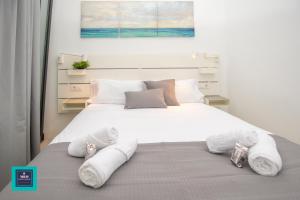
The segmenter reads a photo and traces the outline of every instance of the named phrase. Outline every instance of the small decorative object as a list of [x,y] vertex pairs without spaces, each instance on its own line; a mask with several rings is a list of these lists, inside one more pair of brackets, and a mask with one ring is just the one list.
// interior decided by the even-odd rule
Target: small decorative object
[[237,168],[242,168],[244,163],[247,159],[248,149],[247,147],[238,143],[237,142],[231,156],[231,160],[235,166],[239,167]]
[[95,155],[97,150],[96,147],[96,145],[94,144],[87,144],[86,147],[86,153],[85,160],[87,160]]
[[74,69],[85,69],[89,67],[90,65],[88,61],[80,61],[78,62],[74,62],[72,66],[73,66]]

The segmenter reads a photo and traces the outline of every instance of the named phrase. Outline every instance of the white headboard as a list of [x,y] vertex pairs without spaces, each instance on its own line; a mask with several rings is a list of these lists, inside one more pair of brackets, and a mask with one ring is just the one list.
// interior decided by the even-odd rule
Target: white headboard
[[90,66],[87,70],[81,71],[72,70],[72,66],[73,62],[82,60],[85,56],[78,54],[70,54],[62,53],[58,59],[58,92],[57,96],[58,102],[58,112],[63,112],[67,110],[62,107],[63,101],[73,99],[75,101],[88,99],[90,96],[90,82],[94,79],[118,79],[122,80],[129,79],[150,80],[171,79],[169,78],[180,79],[187,79],[192,78],[198,80],[200,89],[204,94],[219,94],[220,86],[218,68],[219,70],[219,58],[216,56],[207,56],[207,54],[171,55],[140,55],[136,54],[124,55],[87,55]]

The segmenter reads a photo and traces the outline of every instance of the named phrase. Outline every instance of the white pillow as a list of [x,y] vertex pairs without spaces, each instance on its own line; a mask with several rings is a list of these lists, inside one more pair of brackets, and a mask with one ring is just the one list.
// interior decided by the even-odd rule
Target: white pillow
[[202,103],[203,101],[204,95],[200,92],[198,84],[198,81],[194,79],[187,79],[185,80],[176,80],[175,83],[175,87],[176,97],[179,103]]
[[125,104],[125,92],[132,91],[143,91],[145,88],[143,81],[139,80],[111,80],[101,79],[97,79],[93,81],[96,82],[97,88],[97,93],[94,98],[93,96],[92,102],[94,103],[113,104]]

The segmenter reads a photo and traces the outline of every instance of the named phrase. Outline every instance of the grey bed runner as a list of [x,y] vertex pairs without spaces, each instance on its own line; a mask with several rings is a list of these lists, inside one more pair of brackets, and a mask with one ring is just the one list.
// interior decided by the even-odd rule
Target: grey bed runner
[[283,170],[277,177],[266,177],[255,174],[248,166],[242,169],[234,167],[231,163],[229,157],[224,155],[216,155],[208,153],[205,142],[160,143],[154,144],[140,144],[137,151],[130,161],[125,164],[113,174],[109,181],[101,189],[92,189],[83,185],[78,178],[77,171],[84,159],[74,158],[67,155],[67,147],[68,143],[60,143],[51,145],[38,155],[30,164],[38,167],[38,192],[11,192],[11,187],[9,184],[0,194],[0,200],[54,200],[58,199],[71,200],[201,200],[232,200],[277,199],[279,200],[300,199],[300,146],[290,142],[282,138],[275,136],[276,141],[284,163]]

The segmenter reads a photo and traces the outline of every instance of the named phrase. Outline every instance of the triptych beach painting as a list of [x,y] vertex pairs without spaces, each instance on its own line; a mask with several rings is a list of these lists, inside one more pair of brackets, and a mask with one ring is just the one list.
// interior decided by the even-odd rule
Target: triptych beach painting
[[81,1],[81,38],[116,38],[120,37],[124,38],[137,37],[194,37],[194,27],[193,6],[193,2],[187,1],[164,1],[160,2],[150,1],[123,1],[119,2],[115,1]]

